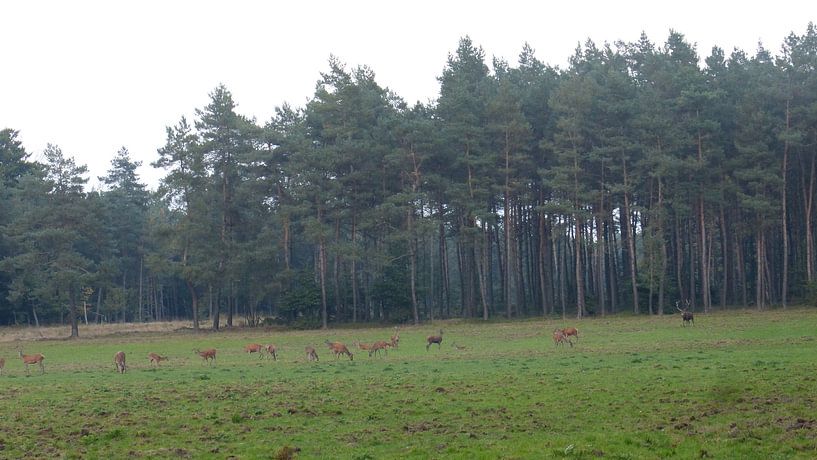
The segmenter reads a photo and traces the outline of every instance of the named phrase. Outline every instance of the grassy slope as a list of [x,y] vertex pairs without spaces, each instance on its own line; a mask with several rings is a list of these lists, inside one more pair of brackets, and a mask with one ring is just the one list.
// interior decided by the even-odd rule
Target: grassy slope
[[[25,352],[46,354],[46,374],[27,377],[11,343],[0,343],[0,353],[7,361],[0,385],[0,457],[73,457],[96,458],[130,457],[269,458],[284,444],[301,447],[300,458],[536,458],[548,457],[604,458],[814,458],[817,454],[815,399],[817,395],[817,310],[784,312],[736,312],[696,317],[696,326],[683,328],[679,317],[649,318],[616,317],[581,321],[579,342],[575,348],[554,348],[549,332],[562,322],[446,323],[443,346],[425,351],[425,336],[438,330],[441,324],[402,330],[400,347],[381,360],[356,351],[355,361],[335,361],[322,344],[325,339],[344,341],[386,339],[392,329],[341,330],[266,334],[256,331],[193,335],[184,333],[130,335],[74,341],[24,342]],[[276,343],[284,349],[278,362],[262,361],[242,353],[244,343]],[[217,366],[205,367],[190,349],[211,346],[219,350]],[[115,374],[112,357],[118,349],[127,352],[130,369],[125,375]],[[150,369],[145,356],[151,350],[171,356],[158,370]],[[302,349],[310,343],[317,347],[322,361],[307,364]],[[450,346],[453,341],[468,348],[460,351]]]

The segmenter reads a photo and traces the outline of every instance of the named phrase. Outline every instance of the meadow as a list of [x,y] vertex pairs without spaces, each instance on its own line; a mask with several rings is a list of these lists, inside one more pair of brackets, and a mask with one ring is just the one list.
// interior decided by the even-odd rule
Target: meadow
[[[382,357],[370,357],[351,344],[386,339],[393,333],[392,327],[340,328],[323,331],[271,331],[236,328],[226,332],[193,334],[187,331],[115,331],[77,340],[29,339],[17,329],[0,329],[0,357],[7,359],[0,381],[0,458],[285,458],[285,446],[299,449],[295,458],[372,459],[395,458],[620,458],[817,458],[817,309],[791,309],[787,311],[734,311],[695,316],[695,326],[682,327],[680,316],[648,317],[619,316],[567,321],[553,319],[500,322],[445,321],[401,328],[399,347]],[[555,346],[550,335],[555,327],[578,326],[580,338],[574,347]],[[245,343],[275,343],[281,350],[277,361],[243,353]],[[30,377],[16,353],[19,345],[27,353],[44,353],[45,375],[32,365]],[[353,360],[333,358],[323,341],[344,341],[355,354]],[[216,364],[206,366],[193,348],[217,348]],[[120,350],[127,354],[128,371],[121,375],[114,370],[113,355]],[[443,343],[426,351],[426,336],[445,330]],[[145,357],[151,351],[170,357],[154,369]],[[308,362],[303,351],[306,345],[315,345],[321,361]]]

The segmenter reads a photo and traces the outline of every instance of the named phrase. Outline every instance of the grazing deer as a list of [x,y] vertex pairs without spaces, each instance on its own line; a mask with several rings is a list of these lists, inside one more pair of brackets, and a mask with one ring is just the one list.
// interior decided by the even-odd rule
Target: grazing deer
[[148,354],[148,358],[151,364],[154,364],[158,366],[158,364],[162,361],[168,360],[168,358],[164,356],[161,356],[155,353],[151,352],[149,353]]
[[353,355],[348,349],[345,345],[339,342],[330,342],[326,339],[325,343],[329,348],[335,355],[337,360],[341,354],[345,354],[349,356],[350,361],[353,360]]
[[432,335],[427,337],[427,350],[428,352],[430,346],[435,343],[438,344],[438,349],[442,348],[441,347],[441,343],[443,339],[443,332],[442,328],[439,332],[439,335]]
[[0,358],[0,375],[2,375],[2,373],[5,363],[5,358],[1,357]]
[[18,352],[20,357],[23,361],[26,367],[26,371],[27,375],[30,375],[29,365],[35,364],[39,365],[41,369],[41,373],[44,374],[44,366],[43,361],[45,357],[39,353],[32,355],[24,355],[21,349],[18,347]]
[[398,348],[399,342],[399,328],[395,326],[395,334],[391,336],[389,345],[393,348]]
[[114,361],[116,368],[119,373],[124,373],[126,369],[126,360],[125,353],[119,350],[114,357]]
[[690,305],[689,300],[685,300],[685,308],[683,309],[680,308],[680,301],[676,301],[676,307],[679,312],[681,312],[682,318],[682,325],[685,326],[689,323],[694,326],[694,317],[693,312],[689,311]]
[[454,342],[452,342],[452,347],[458,350],[465,350],[468,348],[465,346],[458,345]]
[[262,354],[264,350],[263,346],[259,344],[249,344],[244,347],[244,351],[249,354],[255,353],[259,353],[259,358],[263,357]]
[[204,362],[206,362],[210,365],[215,362],[216,358],[216,349],[207,349],[203,350],[195,349],[193,351],[197,354],[203,358]]
[[277,355],[278,349],[274,344],[269,344],[264,347],[264,348],[269,355],[276,361],[277,361]]
[[577,341],[578,341],[579,337],[578,336],[578,329],[574,327],[568,327],[561,330],[569,342],[571,336],[575,336]]
[[565,334],[562,329],[555,329],[553,332],[553,338],[555,346],[562,345],[566,342],[572,347],[573,345]]
[[375,341],[371,346],[369,352],[369,354],[370,358],[373,354],[377,354],[382,350],[384,351],[383,352],[387,354],[386,348],[391,345],[389,345],[389,342],[383,341]]
[[314,347],[310,346],[306,346],[305,349],[308,361],[319,361],[319,359],[316,351]]

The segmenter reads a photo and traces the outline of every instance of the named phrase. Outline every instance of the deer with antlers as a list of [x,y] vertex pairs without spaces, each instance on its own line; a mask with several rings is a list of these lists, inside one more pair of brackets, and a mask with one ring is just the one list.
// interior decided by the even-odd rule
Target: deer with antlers
[[427,346],[426,348],[428,352],[430,346],[435,343],[438,344],[438,349],[442,348],[441,347],[441,343],[443,339],[443,330],[441,329],[440,328],[439,335],[432,335],[427,337]]
[[23,354],[22,349],[18,348],[18,352],[20,357],[24,363],[26,367],[26,371],[27,375],[30,375],[30,371],[29,366],[35,364],[39,365],[42,374],[44,374],[44,366],[43,362],[44,358],[45,358],[43,354],[39,353],[32,355],[27,355]]
[[325,343],[329,348],[331,352],[335,354],[337,360],[341,354],[345,354],[349,356],[350,360],[353,360],[353,355],[343,343],[337,342],[331,342],[326,339]]
[[378,354],[382,350],[387,355],[387,347],[390,346],[390,343],[385,341],[375,341],[371,346],[369,352],[370,358],[374,354]]
[[389,345],[393,348],[398,348],[399,342],[399,328],[395,326],[395,334],[391,336]]
[[158,366],[161,361],[165,361],[169,358],[158,354],[151,352],[147,355],[151,364],[154,364]]
[[311,346],[306,346],[305,349],[306,354],[308,362],[309,361],[319,361],[319,359],[315,348]]
[[689,323],[694,326],[694,317],[693,312],[689,310],[690,306],[689,300],[686,300],[684,304],[686,308],[682,309],[680,307],[680,301],[676,301],[676,309],[681,313],[682,317],[682,325],[685,326]]
[[215,362],[216,358],[216,349],[208,349],[202,350],[196,349],[192,350],[197,354],[202,357],[202,359],[210,365]]
[[120,351],[115,354],[114,358],[114,362],[117,372],[124,374],[126,367],[126,357],[124,351]]

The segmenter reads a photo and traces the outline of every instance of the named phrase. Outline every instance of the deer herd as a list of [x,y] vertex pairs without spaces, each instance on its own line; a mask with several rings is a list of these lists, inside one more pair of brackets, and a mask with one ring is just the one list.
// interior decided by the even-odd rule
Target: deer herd
[[[395,327],[395,333],[387,340],[382,340],[367,344],[355,340],[354,344],[359,350],[367,352],[370,358],[375,355],[386,356],[389,348],[395,349],[399,347],[400,335],[399,327]],[[555,346],[574,345],[573,338],[578,344],[579,332],[576,327],[555,328],[552,335]],[[276,345],[252,343],[246,345],[243,351],[249,355],[256,353],[259,359],[267,357],[277,361],[279,349]],[[26,374],[30,375],[29,365],[38,365],[42,374],[46,373],[43,362],[46,357],[42,354],[24,354],[21,348],[17,347],[18,354],[25,366]],[[352,362],[355,356],[344,343],[325,340],[325,344],[337,361],[343,354]],[[681,313],[682,323],[684,327],[688,324],[694,326],[694,317],[693,312],[689,310],[691,304],[686,300],[682,309],[680,301],[676,302],[676,309]],[[192,351],[202,359],[202,364],[215,365],[217,350],[213,348],[201,349],[196,348]],[[119,350],[114,356],[113,362],[118,373],[125,373],[127,369],[125,352]],[[443,339],[443,331],[441,328],[438,335],[430,335],[426,337],[426,352],[435,343],[440,350]],[[151,366],[158,367],[162,361],[167,361],[169,357],[150,352],[147,357]],[[319,361],[318,353],[313,346],[306,346],[304,350],[306,354],[307,361]],[[5,358],[0,357],[0,375],[1,377],[6,363]],[[466,350],[467,347],[452,342],[452,347],[458,350]]]

